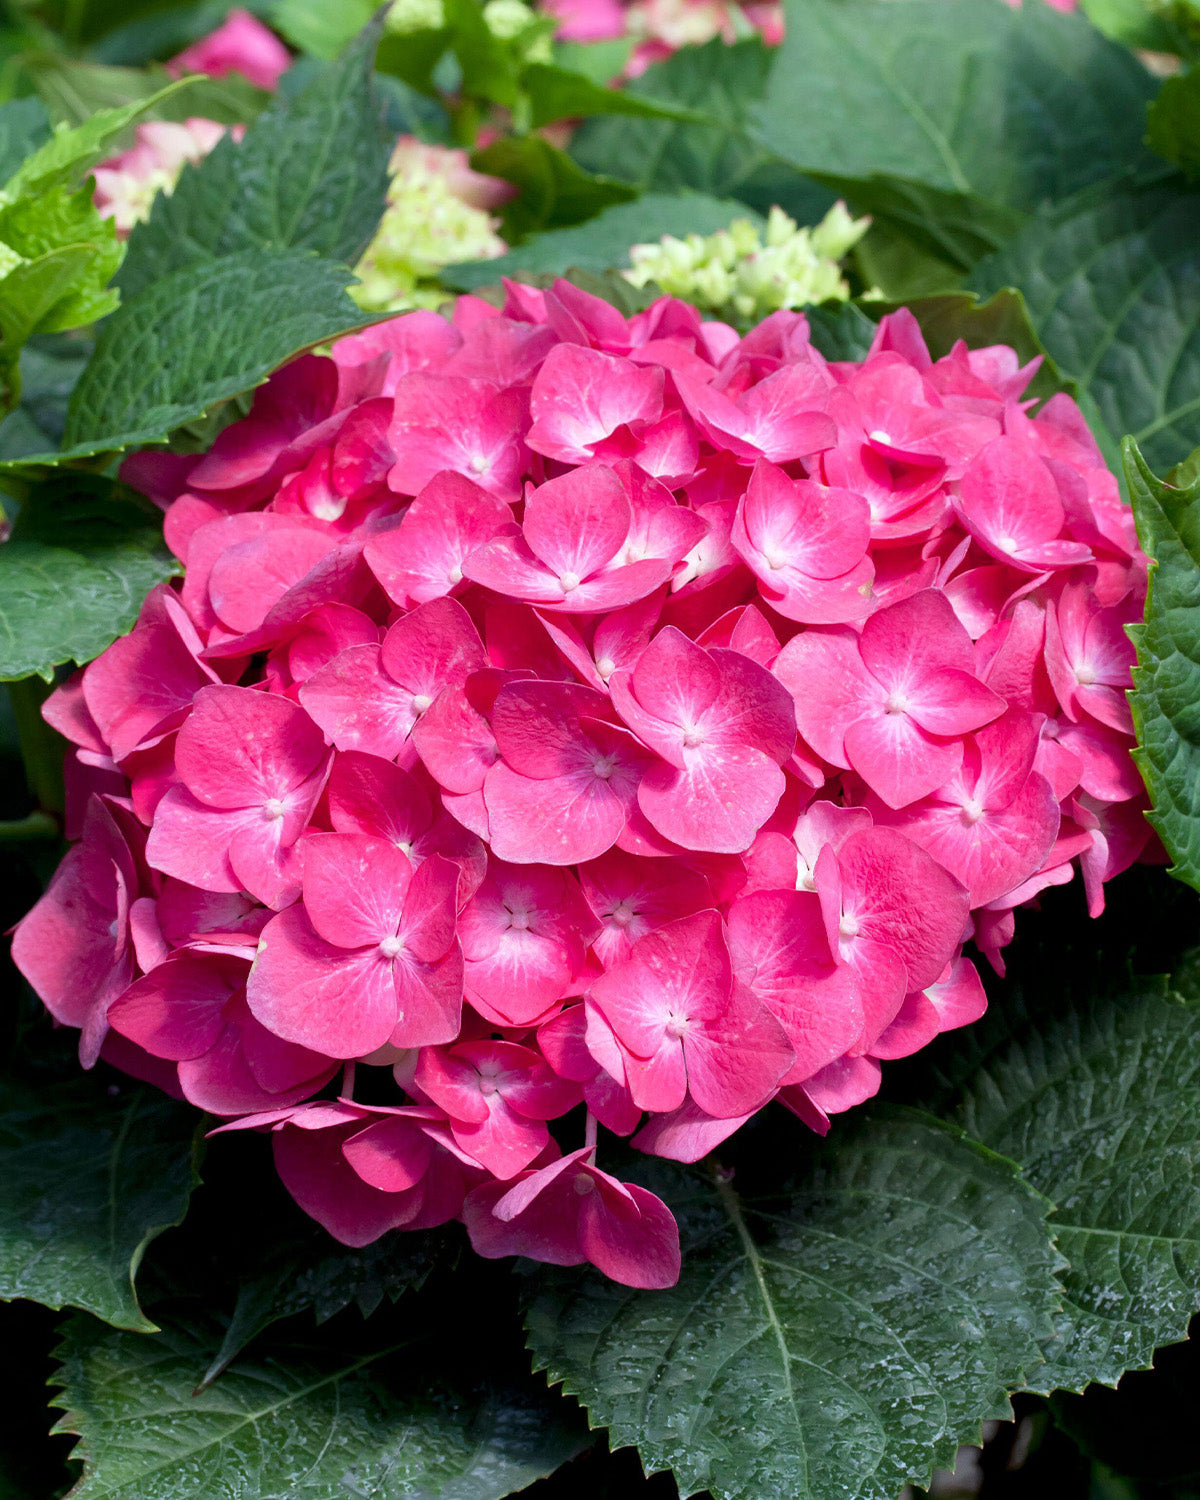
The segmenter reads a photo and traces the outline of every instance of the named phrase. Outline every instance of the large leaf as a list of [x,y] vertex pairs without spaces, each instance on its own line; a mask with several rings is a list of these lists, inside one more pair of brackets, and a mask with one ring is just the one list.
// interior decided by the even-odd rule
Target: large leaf
[[[780,1143],[781,1120],[773,1119],[767,1193],[744,1197],[733,1180],[686,1181],[676,1167],[655,1174],[680,1222],[684,1267],[677,1287],[657,1294],[632,1292],[591,1273],[549,1273],[532,1301],[527,1323],[536,1363],[583,1401],[593,1422],[611,1426],[613,1445],[635,1443],[648,1470],[673,1469],[683,1496],[707,1488],[717,1500],[824,1499],[892,1500],[907,1481],[927,1479],[932,1465],[949,1462],[958,1444],[978,1437],[980,1419],[1009,1415],[1007,1394],[1038,1366],[1057,1294],[1045,1203],[1020,1180],[1014,1168],[925,1116],[874,1112],[821,1146],[796,1138]],[[799,1152],[802,1166],[790,1180],[778,1168]]]
[[1154,806],[1149,816],[1173,861],[1173,874],[1200,890],[1200,479],[1179,489],[1157,479],[1131,439],[1126,447],[1126,475],[1142,547],[1152,560],[1145,622],[1130,630],[1138,650],[1131,701],[1139,749],[1134,753]]
[[301,250],[249,250],[184,267],[161,278],[130,299],[102,327],[92,359],[72,394],[64,438],[67,456],[161,441],[177,426],[200,416],[216,403],[255,386],[294,354],[372,321],[345,294],[350,270]]
[[204,1376],[205,1384],[214,1379],[252,1342],[274,1323],[309,1311],[319,1324],[353,1305],[367,1318],[388,1298],[392,1300],[423,1285],[436,1266],[452,1264],[455,1258],[442,1231],[389,1235],[359,1250],[335,1246],[324,1231],[310,1227],[307,1231],[288,1236],[287,1243],[278,1247],[263,1272],[240,1283],[234,1309],[220,1346]]
[[[56,1430],[81,1436],[74,1455],[84,1461],[84,1476],[72,1494],[78,1500],[188,1500],[216,1492],[243,1500],[340,1500],[353,1495],[379,1500],[500,1500],[557,1468],[581,1446],[580,1434],[545,1396],[491,1382],[486,1374],[444,1379],[432,1368],[429,1345],[349,1354],[299,1341],[275,1341],[259,1360],[240,1361],[210,1387],[194,1390],[219,1341],[219,1331],[207,1322],[173,1322],[154,1338],[112,1332],[78,1317],[67,1323],[57,1381],[64,1389],[53,1403],[66,1411]],[[473,1370],[479,1362],[462,1346],[462,1363]]]
[[1124,174],[1143,165],[1144,108],[1155,83],[1137,61],[1080,17],[1037,4],[1012,9],[989,0],[961,0],[949,7],[936,0],[898,0],[881,8],[874,0],[790,0],[786,7],[787,34],[755,118],[765,144],[797,167],[856,186],[856,198],[869,196],[873,179],[889,178],[965,199],[980,199],[1024,211],[1096,182]]
[[1049,1224],[1070,1265],[1062,1275],[1065,1293],[1047,1363],[1029,1382],[1037,1390],[1081,1389],[1090,1382],[1115,1383],[1124,1371],[1149,1365],[1157,1346],[1183,1338],[1200,1300],[1200,1126],[1193,1098],[1200,1069],[1200,994],[1190,969],[1180,975],[1190,999],[1169,998],[1164,980],[1123,978],[1110,953],[1107,978],[1080,945],[1074,982],[1060,941],[1055,967],[1006,988],[1002,1006],[940,1061],[946,1085],[930,1102],[952,1111],[968,1134],[1019,1163],[1026,1180],[1055,1203]]
[[78,474],[42,488],[24,505],[11,538],[0,544],[0,680],[16,680],[36,673],[50,681],[55,667],[67,662],[88,662],[132,626],[147,593],[155,585],[179,571],[179,565],[164,546],[160,518],[120,495],[112,483]]
[[132,1086],[111,1097],[91,1081],[34,1089],[9,1081],[0,1092],[0,1297],[31,1299],[53,1308],[76,1306],[124,1329],[152,1331],[156,1328],[140,1308],[133,1283],[145,1249],[158,1234],[182,1221],[195,1180],[194,1148],[195,1112],[162,1096]]
[[374,233],[384,209],[390,141],[382,126],[382,105],[372,85],[370,68],[376,33],[372,27],[294,96],[280,95],[237,144],[229,135],[200,164],[186,166],[173,193],[157,196],[149,221],[134,230],[118,284],[129,298],[150,283],[187,265],[256,248],[304,248],[332,260],[354,264]]
[[968,284],[985,295],[1008,285],[1022,288],[1036,333],[1064,376],[1076,382],[1086,414],[1115,437],[1131,433],[1152,466],[1165,470],[1200,445],[1200,238],[1196,237],[1200,194],[1169,186],[1092,198],[1087,195],[1037,217],[1005,249],[976,268]]
[[501,277],[521,273],[562,273],[571,268],[597,272],[628,267],[630,246],[659,239],[664,233],[680,237],[693,233],[708,235],[725,228],[736,219],[758,217],[740,203],[689,193],[676,195],[646,194],[635,201],[611,207],[584,225],[546,232],[535,237],[495,260],[463,263],[443,269],[442,280],[451,286],[464,289],[499,283]]

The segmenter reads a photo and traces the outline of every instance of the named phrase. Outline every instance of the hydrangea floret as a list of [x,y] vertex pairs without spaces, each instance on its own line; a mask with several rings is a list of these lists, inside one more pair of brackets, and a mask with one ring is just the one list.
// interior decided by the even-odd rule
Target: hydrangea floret
[[679,1273],[679,1234],[664,1203],[619,1173],[613,1135],[657,1157],[694,1162],[774,1101],[817,1130],[878,1090],[882,1065],[983,1014],[979,956],[1001,971],[1017,908],[1081,871],[1090,910],[1103,909],[1105,881],[1153,852],[1125,695],[1147,575],[1128,512],[1075,403],[1059,394],[1037,407],[1025,393],[1036,368],[1002,346],[931,356],[911,313],[886,316],[861,362],[825,360],[800,313],[777,311],[744,335],[667,296],[633,317],[561,281],[545,291],[510,283],[504,308],[463,296],[448,319],[422,309],[378,324],[279,371],[205,453],[135,455],[123,475],[157,500],[183,579],[153,590],[134,629],[50,696],[45,717],[68,738],[71,851],[14,938],[15,960],[59,1024],[78,1029],[84,1066],[102,1058],[222,1118],[221,1130],[268,1132],[280,1177],[300,1206],[346,1244],[461,1219],[478,1253],[593,1266],[629,1286],[669,1286]]
[[496,259],[507,251],[507,244],[498,232],[501,220],[491,212],[516,194],[511,183],[471,170],[465,150],[424,143],[409,135],[399,138],[389,165],[388,205],[374,238],[356,268],[360,283],[350,291],[365,309],[381,311],[438,306],[447,294],[436,285],[437,274],[444,266],[463,261]]
[[653,282],[665,292],[695,304],[703,310],[743,323],[764,318],[770,312],[850,297],[850,290],[838,264],[866,232],[870,218],[852,219],[843,202],[836,203],[817,226],[802,228],[778,206],[772,207],[763,228],[748,219],[736,219],[728,228],[708,236],[692,234],[683,239],[665,234],[658,243],[634,245],[630,252],[631,268],[621,274],[637,288]]

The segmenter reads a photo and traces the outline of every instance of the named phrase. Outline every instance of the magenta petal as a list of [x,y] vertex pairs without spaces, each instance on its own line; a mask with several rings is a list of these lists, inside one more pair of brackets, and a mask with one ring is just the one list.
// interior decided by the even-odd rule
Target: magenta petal
[[678,1226],[663,1201],[635,1184],[625,1185],[625,1196],[610,1191],[604,1174],[592,1169],[597,1188],[583,1195],[578,1220],[579,1245],[588,1260],[613,1281],[643,1289],[663,1289],[677,1284],[681,1262]]
[[317,672],[300,689],[300,699],[306,710],[339,750],[358,750],[394,761],[418,717],[413,691],[395,682],[382,668],[380,646],[362,645],[345,650]]
[[783,771],[759,751],[737,746],[718,746],[706,754],[696,755],[685,770],[660,763],[650,766],[638,789],[638,804],[656,831],[683,848],[713,852],[738,853],[746,851],[777,805],[786,785]]
[[962,744],[954,741],[937,741],[926,734],[909,714],[881,712],[859,718],[846,729],[844,739],[846,757],[865,782],[889,807],[900,808],[925,796],[947,781],[962,763]]
[[263,1025],[283,1039],[333,1057],[359,1058],[377,1050],[388,1040],[396,1021],[397,1001],[390,965],[375,947],[352,952],[331,946],[317,935],[302,908],[293,906],[276,916],[264,929],[255,963],[247,983],[247,999],[252,1013]]

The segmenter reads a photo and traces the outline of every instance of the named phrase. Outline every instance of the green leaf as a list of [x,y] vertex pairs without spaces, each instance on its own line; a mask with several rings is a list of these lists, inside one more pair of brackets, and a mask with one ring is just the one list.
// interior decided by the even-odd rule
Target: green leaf
[[57,665],[91,660],[132,626],[149,589],[178,572],[180,566],[163,545],[160,517],[123,497],[113,482],[79,474],[42,488],[24,504],[11,537],[0,545],[0,680],[10,681],[36,674],[50,680]]
[[85,1466],[74,1500],[190,1500],[215,1488],[240,1500],[341,1500],[351,1495],[391,1500],[501,1500],[555,1469],[581,1447],[581,1435],[544,1395],[488,1381],[486,1374],[443,1378],[431,1367],[431,1350],[420,1345],[348,1354],[311,1341],[275,1340],[259,1360],[241,1360],[210,1387],[194,1390],[219,1341],[219,1331],[206,1321],[177,1321],[152,1337],[115,1333],[89,1320],[74,1317],[66,1325],[56,1382],[64,1388],[52,1403],[65,1411],[55,1430],[81,1436],[74,1454]]
[[359,1250],[334,1247],[324,1230],[293,1237],[277,1251],[268,1268],[254,1278],[240,1283],[232,1317],[202,1384],[209,1384],[258,1336],[277,1321],[311,1311],[318,1324],[353,1305],[367,1318],[387,1299],[394,1301],[406,1292],[422,1287],[435,1267],[454,1262],[444,1234],[436,1231],[389,1235]]
[[1184,170],[1193,177],[1200,173],[1200,70],[1193,68],[1188,72],[1166,79],[1156,99],[1151,104],[1149,110],[1147,144],[1158,154]]
[[162,93],[171,80],[163,66],[143,68],[113,67],[61,55],[44,54],[24,60],[24,70],[55,121],[75,125],[83,123],[97,111],[139,103],[145,106],[145,118],[180,121],[196,115],[226,124],[248,123],[260,114],[271,96],[237,72],[220,78],[194,77],[181,92]]
[[834,361],[862,361],[868,353],[876,331],[876,324],[856,304],[845,302],[825,304],[804,309],[809,325],[812,344],[828,359]]
[[833,200],[833,195],[785,164],[749,134],[747,116],[753,101],[762,97],[773,55],[757,38],[728,45],[718,38],[701,47],[685,47],[653,66],[621,91],[623,96],[703,114],[707,124],[609,118],[586,121],[572,137],[571,156],[589,171],[611,171],[645,191],[670,192],[690,190],[717,198],[737,198],[764,213],[776,202],[801,223],[817,222]]
[[[613,1446],[635,1443],[647,1470],[671,1468],[685,1497],[705,1488],[717,1499],[892,1500],[908,1480],[927,1481],[932,1465],[950,1462],[959,1443],[978,1438],[980,1419],[1009,1416],[1008,1394],[1038,1366],[1058,1295],[1044,1202],[1020,1180],[1015,1168],[924,1115],[873,1111],[816,1146],[794,1140],[770,1149],[770,1196],[742,1195],[733,1182],[688,1180],[678,1168],[658,1168],[653,1187],[666,1195],[680,1223],[684,1267],[677,1287],[658,1293],[633,1292],[591,1273],[540,1274],[526,1324],[536,1363],[587,1406],[591,1422],[610,1425]],[[782,1182],[781,1162],[803,1155],[796,1177]]]
[[651,119],[688,119],[692,112],[644,98],[631,90],[616,89],[595,83],[582,74],[551,64],[536,63],[528,66],[521,75],[521,86],[529,95],[531,106],[531,126],[536,128],[568,117],[598,115],[628,116]]
[[441,278],[448,286],[466,289],[498,284],[501,277],[522,273],[558,273],[574,268],[595,272],[628,267],[630,246],[669,234],[682,237],[689,233],[710,234],[727,227],[735,218],[757,218],[741,203],[715,200],[699,194],[648,194],[628,203],[609,208],[584,225],[541,233],[498,259],[464,263],[442,269]]
[[98,111],[78,126],[58,125],[48,140],[36,148],[4,182],[4,192],[10,200],[25,195],[34,196],[55,188],[68,189],[77,187],[84,174],[145,111],[174,94],[191,86],[189,78],[167,83],[156,93],[122,107]]
[[140,1308],[133,1282],[146,1247],[165,1229],[182,1222],[196,1178],[194,1151],[195,1112],[160,1095],[137,1088],[122,1088],[112,1097],[90,1079],[33,1090],[8,1080],[0,1093],[0,1267],[0,1298],[28,1298],[53,1308],[79,1307],[121,1328],[148,1331],[156,1329]]
[[636,196],[635,189],[612,178],[588,173],[576,165],[571,158],[540,137],[532,135],[520,138],[504,138],[473,154],[471,162],[475,170],[506,179],[519,189],[518,195],[503,210],[504,233],[510,241],[520,239],[532,233],[574,225],[590,219],[612,205],[630,201]]
[[270,23],[289,42],[303,52],[327,60],[335,58],[369,22],[376,9],[373,0],[339,0],[338,5],[330,5],[324,0],[276,0],[270,11]]
[[212,258],[255,249],[307,249],[331,260],[355,263],[377,227],[384,210],[390,142],[382,127],[382,105],[369,79],[377,29],[372,27],[294,97],[279,95],[238,143],[228,134],[202,162],[186,166],[173,193],[157,195],[149,219],[132,233],[118,283],[127,298],[167,274]]
[[1195,233],[1200,195],[1172,185],[1096,198],[1085,196],[1040,215],[1003,250],[977,268],[967,284],[985,296],[1006,286],[1021,287],[1036,334],[1065,378],[1075,381],[1086,416],[1113,435],[1132,434],[1151,466],[1165,470],[1200,444],[1200,241]]
[[1081,0],[1081,9],[1091,22],[1106,35],[1128,47],[1154,51],[1177,52],[1181,50],[1181,38],[1177,27],[1172,25],[1165,11],[1156,10],[1145,0]]
[[1172,859],[1172,874],[1200,890],[1200,479],[1178,488],[1157,479],[1131,438],[1125,446],[1126,473],[1141,545],[1151,561],[1145,623],[1129,628],[1138,652],[1131,703],[1138,743],[1134,756],[1150,794],[1153,810],[1148,816]]
[[0,463],[51,448],[60,443],[69,396],[91,353],[91,342],[77,335],[70,336],[54,335],[36,338],[22,349],[20,359],[21,404],[0,423]]
[[624,36],[593,42],[572,42],[556,41],[553,50],[554,59],[559,66],[583,75],[598,85],[608,86],[624,72],[636,44],[634,37]]
[[873,0],[788,0],[785,38],[755,117],[765,145],[802,170],[856,186],[855,203],[866,202],[875,178],[925,186],[956,199],[981,199],[1019,211],[1143,167],[1143,108],[1155,90],[1152,78],[1126,51],[1104,38],[1085,18],[1040,5],[1012,9],[989,0],[959,0],[952,8],[931,0],[899,0],[882,8]]
[[0,182],[6,182],[15,174],[25,159],[33,154],[51,133],[51,123],[43,104],[33,97],[6,101],[0,108]]
[[173,429],[206,413],[214,404],[255,386],[296,353],[372,322],[345,294],[351,271],[301,250],[250,250],[185,267],[159,279],[129,300],[102,327],[92,359],[72,394],[64,437],[66,457],[163,441]]
[[1150,1365],[1156,1347],[1183,1338],[1200,1299],[1200,1126],[1194,1105],[1195,1080],[1200,1069],[1200,1013],[1192,980],[1187,1003],[1168,998],[1165,980],[1121,978],[1121,961],[1110,956],[1108,975],[1098,976],[1085,956],[1073,983],[1063,962],[1053,972],[1061,991],[1048,993],[1042,973],[1005,991],[1003,1004],[941,1061],[947,1087],[930,1102],[954,1110],[954,1118],[971,1136],[1019,1163],[1024,1178],[1056,1205],[1049,1218],[1056,1242],[1070,1263],[1062,1276],[1065,1295],[1045,1368],[1034,1373],[1034,1390],[1081,1389],[1090,1382],[1114,1384],[1124,1371]]

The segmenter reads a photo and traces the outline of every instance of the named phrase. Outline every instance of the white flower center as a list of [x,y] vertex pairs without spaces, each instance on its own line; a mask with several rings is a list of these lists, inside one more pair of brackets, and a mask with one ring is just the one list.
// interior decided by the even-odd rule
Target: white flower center
[[592,1178],[584,1173],[578,1173],[573,1180],[573,1191],[581,1197],[586,1196],[595,1190],[595,1184]]
[[573,591],[579,587],[581,581],[579,575],[569,572],[560,576],[559,581],[559,585],[564,595]]
[[392,935],[381,940],[379,944],[379,951],[385,959],[391,960],[397,957],[404,949],[404,943],[402,938],[396,935]]
[[606,682],[616,668],[616,662],[610,657],[606,656],[599,659],[596,663],[596,670],[603,680]]
[[1079,664],[1074,671],[1075,682],[1081,686],[1091,686],[1097,681],[1097,674],[1094,668],[1086,664]]
[[631,924],[636,914],[627,902],[621,901],[609,914],[609,920],[616,926],[623,929]]
[[480,474],[487,472],[491,465],[489,459],[483,455],[477,454],[471,458],[469,466],[473,473]]
[[528,930],[531,925],[531,914],[527,909],[509,910],[509,927],[521,931]]
[[856,937],[861,932],[858,917],[851,913],[845,913],[841,918],[839,924],[839,936],[847,939]]
[[277,798],[271,798],[263,805],[263,816],[265,821],[277,821],[285,817],[286,805],[282,800]]
[[431,696],[421,693],[413,696],[412,702],[412,706],[415,712],[419,714],[423,714],[431,706],[432,700]]
[[906,714],[909,710],[909,701],[906,695],[900,691],[895,691],[888,695],[884,705],[886,714]]
[[688,1017],[669,1012],[665,1027],[667,1034],[676,1039],[682,1039],[688,1032],[690,1023]]
[[616,762],[616,755],[609,755],[598,758],[593,764],[594,775],[599,779],[607,781],[612,775]]
[[984,816],[984,808],[979,798],[973,798],[962,804],[962,814],[964,822],[969,825],[973,825],[979,822]]
[[699,725],[683,726],[682,739],[682,745],[686,748],[694,748],[704,743],[706,738],[705,732]]

